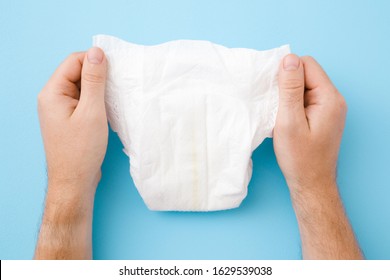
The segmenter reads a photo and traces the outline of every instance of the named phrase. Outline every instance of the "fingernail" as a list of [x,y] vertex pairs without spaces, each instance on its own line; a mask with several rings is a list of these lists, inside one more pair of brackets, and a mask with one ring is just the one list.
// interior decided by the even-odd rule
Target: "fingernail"
[[92,47],[94,48],[89,49],[87,53],[88,62],[90,62],[92,64],[100,64],[102,62],[103,58],[103,54],[102,50],[96,47]]
[[283,66],[284,70],[289,71],[293,71],[298,69],[299,67],[300,61],[299,57],[293,54],[290,54],[286,56],[283,61]]

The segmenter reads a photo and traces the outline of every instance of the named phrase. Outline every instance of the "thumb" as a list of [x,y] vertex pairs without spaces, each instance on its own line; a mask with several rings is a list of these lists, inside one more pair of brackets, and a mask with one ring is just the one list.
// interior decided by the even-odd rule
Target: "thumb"
[[298,56],[294,54],[290,54],[285,56],[280,66],[278,80],[279,78],[279,106],[277,118],[277,123],[283,123],[283,125],[295,129],[299,125],[307,125],[304,107],[304,93],[305,85],[303,64]]
[[87,53],[84,58],[81,76],[81,88],[79,105],[83,111],[97,110],[99,111],[104,110],[104,98],[107,68],[107,64],[105,56],[103,51],[100,48],[94,47],[89,49]]

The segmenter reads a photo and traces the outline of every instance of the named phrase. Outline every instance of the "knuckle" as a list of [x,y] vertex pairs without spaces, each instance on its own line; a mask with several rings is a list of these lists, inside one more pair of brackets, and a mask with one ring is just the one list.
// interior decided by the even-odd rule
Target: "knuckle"
[[331,100],[329,105],[331,106],[330,108],[331,112],[334,112],[331,114],[340,115],[345,115],[347,112],[347,104],[345,99],[341,94],[337,93]]
[[43,101],[44,97],[42,93],[39,93],[37,96],[37,100],[38,104],[41,104]]
[[102,75],[95,73],[84,73],[83,78],[84,81],[90,84],[100,84],[104,83],[104,77]]
[[72,83],[63,82],[56,85],[58,86],[58,90],[62,93],[66,95],[70,93],[75,91],[75,85]]
[[40,92],[37,96],[37,102],[39,107],[40,107],[44,106],[47,102],[47,94],[45,94],[42,92]]
[[305,55],[307,56],[304,56],[300,59],[302,59],[306,62],[316,62],[315,58],[309,55]]
[[302,79],[294,78],[289,78],[291,79],[287,79],[283,81],[282,80],[281,87],[282,89],[287,90],[294,91],[303,90],[304,86],[303,80]]
[[289,94],[285,94],[281,96],[280,97],[280,98],[284,105],[288,106],[287,107],[297,104],[302,103],[302,107],[303,105],[303,100],[302,96],[295,94],[291,94],[287,93]]
[[338,107],[339,107],[341,111],[346,112],[347,112],[348,108],[347,103],[344,97],[340,94],[339,93],[337,100]]
[[70,59],[76,59],[80,56],[81,52],[75,52],[71,53],[68,57]]

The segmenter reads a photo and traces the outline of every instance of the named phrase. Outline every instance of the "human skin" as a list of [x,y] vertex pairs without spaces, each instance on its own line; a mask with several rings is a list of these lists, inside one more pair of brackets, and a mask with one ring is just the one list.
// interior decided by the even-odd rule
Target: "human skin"
[[[97,48],[92,48],[86,53],[75,53],[68,57],[55,72],[38,97],[38,109],[47,162],[48,184],[45,207],[34,258],[39,259],[92,259],[92,216],[95,192],[101,176],[101,165],[105,155],[107,146],[108,130],[104,101],[104,94],[107,62],[102,51]],[[280,103],[274,134],[274,141],[276,156],[288,184],[302,237],[303,258],[345,259],[362,258],[360,251],[343,209],[336,185],[336,163],[345,119],[346,107],[344,100],[339,94],[318,64],[311,58],[289,55],[284,60],[279,71]],[[298,69],[293,67],[294,58]]]
[[48,185],[45,208],[34,258],[39,259],[92,259],[92,219],[95,191],[101,176],[101,167],[106,151],[108,139],[108,128],[104,100],[106,73],[106,61],[103,51],[97,48],[92,48],[86,53],[82,52],[72,54],[60,65],[41,92],[38,97],[38,110],[47,163]]
[[274,148],[278,163],[284,175],[289,188],[293,205],[297,219],[301,236],[303,259],[363,259],[362,255],[350,224],[345,213],[338,191],[336,180],[336,169],[338,156],[347,110],[346,102],[318,63],[311,57],[299,57],[292,54],[285,57],[280,65],[279,76],[280,101],[274,133]]

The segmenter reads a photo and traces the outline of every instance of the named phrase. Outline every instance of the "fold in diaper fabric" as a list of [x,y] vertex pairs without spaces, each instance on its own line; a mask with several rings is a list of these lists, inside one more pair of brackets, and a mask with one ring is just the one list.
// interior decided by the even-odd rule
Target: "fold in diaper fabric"
[[267,137],[272,137],[278,105],[277,71],[281,60],[289,51],[289,46],[285,46],[265,51],[240,48],[227,48],[207,41],[179,40],[153,46],[145,46],[129,43],[114,37],[103,35],[98,35],[93,37],[93,44],[103,49],[108,60],[108,74],[105,99],[108,119],[112,129],[117,132],[124,147],[124,152],[130,157],[130,171],[136,187],[149,209],[155,210],[204,211],[220,210],[238,207],[247,194],[247,187],[252,174],[252,151]]

